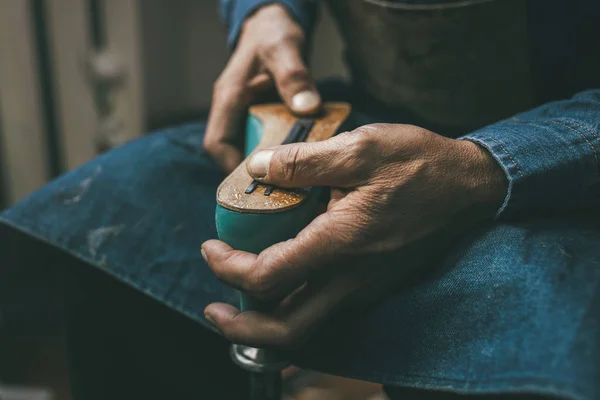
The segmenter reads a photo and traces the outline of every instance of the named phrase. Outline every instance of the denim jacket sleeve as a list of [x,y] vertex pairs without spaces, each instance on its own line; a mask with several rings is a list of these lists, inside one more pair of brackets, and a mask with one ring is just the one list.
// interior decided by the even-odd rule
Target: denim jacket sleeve
[[535,213],[552,214],[574,211],[598,202],[600,195],[599,161],[600,153],[600,90],[590,90],[578,94],[571,99],[550,103],[479,130],[460,138],[475,142],[486,148],[502,167],[509,181],[509,187],[506,200],[496,216],[511,218],[524,216]]
[[219,0],[220,13],[226,24],[228,31],[228,43],[230,47],[234,47],[244,22],[246,18],[259,8],[265,5],[273,3],[278,3],[285,7],[288,11],[298,22],[307,34],[311,31],[316,15],[317,0]]

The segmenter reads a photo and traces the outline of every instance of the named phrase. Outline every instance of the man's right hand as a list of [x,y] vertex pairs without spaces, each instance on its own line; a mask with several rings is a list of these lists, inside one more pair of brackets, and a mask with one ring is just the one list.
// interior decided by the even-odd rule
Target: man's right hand
[[214,85],[211,109],[204,141],[204,147],[218,164],[229,174],[244,158],[237,145],[246,108],[255,101],[258,95],[263,93],[274,85],[283,100],[293,112],[299,115],[308,115],[314,113],[321,106],[321,99],[309,74],[302,56],[305,39],[303,31],[282,6],[273,4],[261,8],[251,16],[245,22],[236,48],[224,70]]

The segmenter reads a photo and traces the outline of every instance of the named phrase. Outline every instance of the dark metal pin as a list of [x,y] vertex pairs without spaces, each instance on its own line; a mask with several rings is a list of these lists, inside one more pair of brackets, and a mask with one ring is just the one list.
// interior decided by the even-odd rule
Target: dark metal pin
[[296,123],[302,127],[296,138],[296,142],[305,142],[309,135],[310,131],[311,131],[315,121],[311,119],[301,119],[297,121],[298,122]]
[[[307,141],[306,140],[315,122],[313,119],[298,119],[294,124],[288,133],[282,144],[288,144]],[[259,183],[258,181],[254,180],[245,190],[245,194],[249,194],[253,193],[256,189]],[[266,185],[264,196],[270,196],[274,190],[274,186],[270,185]]]
[[253,180],[253,181],[245,190],[245,194],[250,194],[255,191],[257,187],[259,182],[255,180]]

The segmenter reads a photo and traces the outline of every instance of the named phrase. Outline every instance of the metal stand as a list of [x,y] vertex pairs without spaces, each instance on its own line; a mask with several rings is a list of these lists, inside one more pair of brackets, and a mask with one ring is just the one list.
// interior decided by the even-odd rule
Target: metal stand
[[261,349],[245,346],[233,344],[230,350],[231,357],[236,364],[242,368],[250,372],[250,400],[281,400],[282,392],[281,371],[289,365],[289,361],[282,358],[278,352],[271,350]]

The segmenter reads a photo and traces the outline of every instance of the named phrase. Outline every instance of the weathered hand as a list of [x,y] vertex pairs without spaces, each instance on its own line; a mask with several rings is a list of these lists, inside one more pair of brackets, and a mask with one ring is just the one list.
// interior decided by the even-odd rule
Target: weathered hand
[[[308,338],[315,328],[339,307],[364,295],[382,294],[409,270],[427,261],[441,246],[440,238],[451,238],[476,223],[493,216],[506,195],[507,183],[503,171],[487,152],[472,142],[449,139],[418,127],[406,125],[373,124],[345,133],[323,142],[286,145],[256,153],[247,163],[248,172],[256,179],[283,187],[332,186],[328,210],[317,217],[293,239],[272,246],[257,255],[236,250],[218,240],[207,241],[202,246],[203,255],[219,279],[260,299],[278,301],[279,305],[273,313],[241,312],[227,304],[210,304],[204,314],[233,342],[262,347],[288,347],[298,345]],[[394,254],[394,263],[386,254]]]
[[246,20],[235,50],[226,67],[214,85],[212,103],[204,141],[204,147],[218,164],[229,173],[244,159],[238,145],[245,109],[263,93],[274,85],[284,102],[297,114],[310,114],[317,110],[321,103],[321,99],[310,77],[302,56],[305,39],[302,29],[287,13],[284,7],[276,3],[261,8]]

